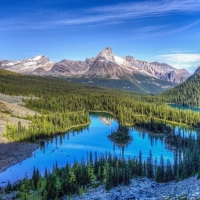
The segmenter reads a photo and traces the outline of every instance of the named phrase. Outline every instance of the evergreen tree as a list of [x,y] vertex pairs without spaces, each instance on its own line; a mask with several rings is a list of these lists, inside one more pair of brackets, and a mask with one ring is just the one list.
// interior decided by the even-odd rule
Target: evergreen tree
[[154,178],[153,165],[152,153],[150,149],[150,151],[149,156],[147,160],[147,177],[150,178]]
[[171,164],[169,160],[167,160],[167,164],[165,174],[165,182],[167,182],[172,181],[174,176],[173,173]]
[[142,153],[140,149],[139,156],[138,169],[138,176],[143,176],[143,168],[142,157]]
[[165,174],[164,165],[164,161],[162,155],[161,156],[160,160],[160,164],[157,168],[156,177],[156,182],[164,182],[165,180]]

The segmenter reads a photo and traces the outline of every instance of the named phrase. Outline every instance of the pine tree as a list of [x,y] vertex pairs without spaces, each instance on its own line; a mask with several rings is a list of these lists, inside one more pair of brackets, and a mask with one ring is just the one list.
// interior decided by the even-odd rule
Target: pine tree
[[173,173],[171,164],[169,160],[167,160],[167,163],[165,175],[165,182],[167,182],[172,181],[174,176]]
[[150,151],[149,156],[147,160],[147,177],[150,178],[154,178],[153,165],[152,153],[150,149]]
[[165,174],[164,165],[164,161],[162,155],[161,156],[160,160],[160,164],[157,168],[156,177],[156,182],[164,182],[165,180]]
[[143,176],[143,168],[142,157],[142,153],[140,149],[139,156],[138,169],[138,176]]
[[58,176],[56,176],[55,187],[56,198],[57,200],[60,195],[62,190],[62,186],[60,180]]

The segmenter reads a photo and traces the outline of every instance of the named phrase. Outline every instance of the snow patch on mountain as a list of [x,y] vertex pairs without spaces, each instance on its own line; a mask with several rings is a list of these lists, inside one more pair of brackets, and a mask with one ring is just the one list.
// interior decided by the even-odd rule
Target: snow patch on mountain
[[118,65],[120,65],[124,64],[124,61],[126,61],[122,58],[115,55],[114,57],[115,61]]
[[32,60],[40,60],[41,59],[43,55],[38,55],[40,56],[33,57]]
[[[34,61],[28,61],[30,62],[26,62],[25,61],[24,66],[28,67],[31,66],[38,64]],[[35,65],[35,67],[36,67],[36,66]]]

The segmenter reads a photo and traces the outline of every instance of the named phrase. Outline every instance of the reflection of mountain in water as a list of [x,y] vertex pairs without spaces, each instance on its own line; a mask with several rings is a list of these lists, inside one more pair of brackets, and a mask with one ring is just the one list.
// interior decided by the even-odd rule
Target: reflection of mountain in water
[[112,118],[104,117],[99,117],[99,120],[102,122],[106,125],[111,126],[113,119]]

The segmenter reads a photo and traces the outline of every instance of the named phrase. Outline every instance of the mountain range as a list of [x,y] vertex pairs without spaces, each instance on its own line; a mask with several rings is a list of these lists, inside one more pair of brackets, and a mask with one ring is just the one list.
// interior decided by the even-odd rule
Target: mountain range
[[[56,63],[52,61],[48,58],[43,55],[37,56],[32,58],[19,61],[15,61],[5,60],[0,61],[0,67],[4,69],[19,73],[32,75],[49,76],[68,78],[72,81],[101,86],[113,85],[113,87],[122,89],[126,89],[140,92],[149,93],[155,93],[155,89],[158,93],[184,82],[191,74],[187,70],[183,69],[177,69],[169,65],[164,63],[154,62],[150,63],[143,61],[137,60],[131,56],[120,57],[114,54],[111,48],[107,47],[102,51],[94,58],[86,58],[85,61],[74,61],[65,59],[61,61]],[[151,87],[147,85],[150,83]],[[125,84],[124,81],[128,81]],[[102,83],[102,79],[104,80]]]

